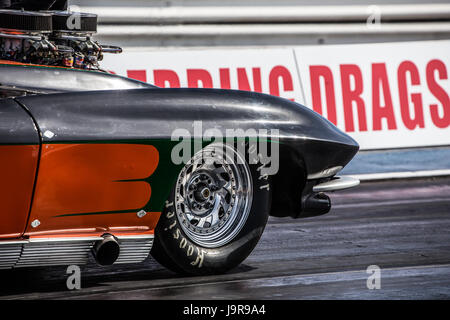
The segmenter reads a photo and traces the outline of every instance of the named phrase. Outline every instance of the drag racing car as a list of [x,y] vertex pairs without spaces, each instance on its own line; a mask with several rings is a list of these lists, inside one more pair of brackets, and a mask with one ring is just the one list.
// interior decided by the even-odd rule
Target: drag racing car
[[[325,193],[356,186],[359,180],[336,176],[358,151],[359,144],[323,117],[298,103],[265,94],[232,90],[176,88],[162,88],[102,71],[98,64],[104,52],[120,53],[120,48],[101,45],[91,39],[96,27],[96,16],[82,13],[80,29],[65,29],[65,23],[73,14],[48,7],[43,11],[14,10],[8,7],[0,12],[0,269],[57,265],[79,265],[87,263],[91,253],[100,265],[143,262],[150,254],[165,267],[182,274],[201,275],[223,273],[239,265],[253,250],[261,236],[269,216],[303,218],[325,214],[331,209],[330,199]],[[226,132],[236,133],[230,140]]]

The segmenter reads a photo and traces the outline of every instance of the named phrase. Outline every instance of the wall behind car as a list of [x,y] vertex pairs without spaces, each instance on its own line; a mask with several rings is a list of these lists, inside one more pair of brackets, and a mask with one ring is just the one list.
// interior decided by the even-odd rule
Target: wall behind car
[[122,45],[125,49],[123,55],[106,57],[102,66],[117,73],[164,87],[215,87],[257,91],[280,96],[297,101],[320,113],[356,139],[364,150],[446,145],[450,145],[450,79],[450,3],[446,1],[400,0],[388,1],[348,0],[336,5],[336,1],[278,0],[233,0],[105,1],[89,1],[71,1],[85,11],[97,13],[100,21],[98,39],[103,43]]
[[364,150],[428,146],[450,145],[450,55],[450,40],[437,41],[315,46],[299,46],[286,48],[230,49],[147,51],[128,50],[119,56],[106,56],[102,66],[110,71],[162,87],[198,87],[249,90],[280,96],[303,104],[326,117],[341,129],[355,138]]
[[80,6],[84,10],[99,14],[99,39],[124,46],[159,48],[163,47],[234,46],[277,46],[307,44],[329,44],[446,39],[450,38],[450,1],[436,0],[429,1],[421,0],[346,0],[342,1],[322,0],[273,0],[153,0],[143,1],[131,0],[123,1],[115,0],[99,1],[77,0],[69,3]]

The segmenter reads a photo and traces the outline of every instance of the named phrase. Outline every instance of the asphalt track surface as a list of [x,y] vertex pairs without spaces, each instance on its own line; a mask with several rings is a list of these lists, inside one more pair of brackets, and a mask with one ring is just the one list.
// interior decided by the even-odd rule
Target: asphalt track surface
[[[181,277],[163,268],[150,258],[145,263],[123,266],[99,267],[92,263],[82,267],[82,290],[69,291],[66,287],[66,268],[60,267],[0,271],[0,299],[241,299],[450,299],[450,177],[415,180],[391,181],[365,183],[357,188],[332,195],[333,209],[329,214],[319,217],[297,220],[286,218],[271,218],[262,238],[254,252],[236,269],[226,275],[201,277]],[[381,288],[370,290],[366,286],[367,277],[366,268],[374,264],[381,268]]]

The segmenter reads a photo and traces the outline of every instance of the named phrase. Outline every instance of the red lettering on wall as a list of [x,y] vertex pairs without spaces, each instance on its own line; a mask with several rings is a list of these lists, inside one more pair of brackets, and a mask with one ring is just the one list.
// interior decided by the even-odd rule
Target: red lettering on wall
[[[213,88],[213,83],[212,78],[210,74],[207,70],[203,69],[187,69],[187,77],[188,87],[193,88],[197,88],[201,87],[206,88]],[[201,85],[198,84],[201,83]]]
[[411,80],[411,85],[420,85],[420,78],[418,70],[414,63],[411,61],[405,61],[400,64],[397,73],[398,79],[399,97],[401,114],[403,122],[406,128],[413,130],[417,126],[424,129],[424,117],[423,110],[422,97],[420,93],[415,93],[411,94],[411,100],[413,104],[414,108],[414,117],[411,116],[409,104],[409,98],[406,78],[406,74],[409,73]]
[[312,97],[313,110],[319,114],[323,115],[321,94],[321,90],[320,79],[322,78],[325,83],[326,104],[327,110],[327,116],[328,120],[337,125],[336,107],[334,87],[333,76],[330,68],[326,66],[316,65],[318,66],[310,66],[310,78]]
[[[282,66],[275,66],[271,71],[269,75],[269,94],[276,96],[280,96],[280,85],[279,81],[281,78],[283,85],[283,92],[293,91],[293,82],[292,77],[289,71],[286,67]],[[288,100],[294,101],[294,99],[292,98]]]
[[251,89],[249,80],[245,68],[237,68],[238,85],[238,89],[240,90],[249,91],[262,92],[261,76],[261,72],[260,68],[252,68],[253,81],[253,85],[254,89],[253,90]]
[[[342,94],[344,113],[346,131],[351,132],[355,131],[353,119],[353,106],[356,105],[356,107],[358,118],[359,131],[367,131],[367,126],[365,106],[363,99],[361,97],[363,90],[363,80],[361,70],[357,65],[351,64],[344,64],[340,66]],[[355,85],[354,89],[351,88],[351,77],[353,77]]]
[[147,82],[147,77],[146,70],[127,70],[127,77],[130,78],[140,81],[145,82]]
[[438,76],[440,80],[448,79],[447,71],[444,63],[440,60],[435,59],[430,61],[427,65],[426,70],[427,84],[430,91],[441,104],[443,113],[442,118],[439,114],[439,108],[437,104],[430,104],[430,110],[431,118],[433,122],[437,127],[442,128],[447,128],[450,124],[450,100],[448,95],[444,89],[436,82],[435,75],[436,71],[438,71]]
[[[382,120],[384,117],[387,121],[389,131],[390,130],[397,129],[396,121],[394,115],[393,107],[390,89],[387,74],[386,67],[385,63],[373,63],[372,66],[372,98],[373,120],[373,130],[382,130]],[[384,106],[381,106],[380,101],[380,94],[382,90],[384,101]]]
[[[154,73],[154,84],[159,87],[166,88],[166,87],[173,88],[179,88],[180,86],[180,81],[178,76],[174,71],[170,70],[166,70],[160,69],[162,70],[154,70],[153,75]],[[168,84],[168,86],[165,85]]]
[[230,79],[230,72],[229,68],[223,68],[219,69],[220,80],[221,88],[224,89],[229,89],[231,88]]

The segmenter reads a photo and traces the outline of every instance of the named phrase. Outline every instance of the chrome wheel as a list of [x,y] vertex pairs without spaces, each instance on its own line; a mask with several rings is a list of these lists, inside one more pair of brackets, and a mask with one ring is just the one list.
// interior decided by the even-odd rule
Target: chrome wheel
[[234,150],[231,146],[220,144],[212,144],[195,154],[182,170],[177,179],[175,200],[176,206],[176,215],[184,232],[196,244],[209,248],[216,248],[227,244],[239,233],[246,221],[251,207],[252,197],[252,184],[250,171],[244,157]]

